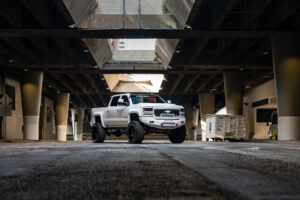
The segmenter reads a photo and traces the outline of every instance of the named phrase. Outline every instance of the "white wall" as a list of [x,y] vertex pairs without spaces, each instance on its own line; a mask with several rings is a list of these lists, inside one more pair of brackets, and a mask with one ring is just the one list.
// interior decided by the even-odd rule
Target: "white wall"
[[5,139],[23,139],[23,131],[22,133],[23,119],[22,107],[21,94],[20,83],[14,80],[7,78],[5,80],[5,84],[15,87],[15,110],[12,111],[12,116],[6,116],[5,119],[5,125],[4,129],[5,133]]
[[246,138],[249,138],[249,136],[253,135],[253,139],[268,139],[268,137],[266,123],[257,123],[256,120],[256,110],[262,108],[277,108],[277,107],[276,103],[270,103],[267,105],[259,106],[254,108],[252,107],[252,103],[258,101],[268,98],[272,98],[276,96],[275,93],[275,89],[274,80],[270,80],[270,81],[264,83],[254,88],[253,88],[246,92],[244,99],[244,103],[248,103],[248,105],[244,105],[244,111],[246,130]]

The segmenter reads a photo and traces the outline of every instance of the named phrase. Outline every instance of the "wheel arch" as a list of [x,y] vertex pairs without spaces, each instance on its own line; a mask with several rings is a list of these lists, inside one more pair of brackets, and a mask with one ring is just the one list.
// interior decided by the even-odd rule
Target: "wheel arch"
[[98,114],[92,117],[94,117],[94,122],[96,123],[100,123],[103,128],[106,128],[106,126],[104,122],[103,114],[99,113],[101,114]]
[[140,121],[138,112],[131,112],[130,114],[129,112],[128,124],[133,121]]

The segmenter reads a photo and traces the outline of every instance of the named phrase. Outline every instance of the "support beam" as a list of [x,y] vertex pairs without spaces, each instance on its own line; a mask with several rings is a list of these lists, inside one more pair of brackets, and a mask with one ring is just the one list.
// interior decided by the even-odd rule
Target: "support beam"
[[94,79],[92,75],[90,74],[83,73],[83,75],[87,81],[89,81],[90,84],[93,89],[97,94],[97,97],[98,95],[104,107],[107,106],[107,103],[104,98],[99,87],[99,83],[97,86]]
[[272,34],[280,32],[282,33],[287,31],[245,31],[237,30],[227,31],[213,30],[215,31],[207,30],[177,30],[172,29],[168,30],[156,29],[147,30],[143,29],[126,29],[116,30],[82,29],[75,30],[59,29],[2,29],[0,32],[0,38],[78,38],[76,39],[85,38],[120,39],[124,38],[129,39],[154,38],[170,39],[193,38],[217,38],[238,39],[236,38],[245,39],[258,39],[269,38]]
[[23,113],[24,119],[24,139],[27,140],[39,140],[39,121],[41,101],[42,89],[43,77],[43,73],[39,71],[30,71],[32,72],[27,72],[23,73],[22,78],[21,92],[22,96]]
[[202,84],[200,86],[197,91],[199,94],[209,83],[209,82],[213,80],[217,75],[218,74],[215,74],[211,75],[209,79]]
[[200,76],[201,75],[195,75],[193,79],[188,83],[183,92],[183,94],[187,93],[188,91],[196,81],[197,81]]
[[170,94],[174,93],[174,92],[180,83],[184,76],[184,74],[180,74],[182,75],[179,75],[178,79],[176,81],[173,85],[171,91],[170,89]]

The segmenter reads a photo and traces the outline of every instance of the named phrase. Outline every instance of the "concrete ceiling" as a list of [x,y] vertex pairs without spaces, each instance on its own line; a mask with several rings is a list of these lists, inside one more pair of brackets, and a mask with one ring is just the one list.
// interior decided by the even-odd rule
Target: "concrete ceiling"
[[[172,27],[190,29],[190,35],[195,31],[204,31],[211,36],[219,36],[205,38],[205,34],[198,38],[194,37],[179,38],[174,40],[164,39],[159,40],[156,52],[163,65],[170,66],[167,70],[161,70],[161,63],[109,63],[111,52],[108,44],[105,39],[88,39],[56,37],[53,35],[48,37],[0,38],[0,62],[1,70],[9,76],[19,78],[24,69],[34,70],[39,69],[45,71],[44,94],[54,96],[57,90],[64,92],[70,92],[72,101],[76,106],[85,107],[101,106],[106,104],[111,95],[101,74],[106,73],[152,73],[165,73],[168,80],[163,83],[161,95],[178,103],[189,100],[195,104],[197,100],[197,93],[214,91],[217,95],[217,104],[224,105],[222,71],[227,70],[244,70],[248,89],[273,77],[272,68],[272,51],[269,37],[255,37],[249,30],[258,32],[267,31],[295,31],[299,30],[300,17],[299,12],[300,4],[298,0],[283,1],[279,0],[240,0],[184,0],[165,0],[164,11],[166,16],[161,16],[160,21],[164,24],[173,23]],[[100,4],[95,0],[3,0],[0,3],[0,29],[11,29],[21,32],[27,29],[44,30],[71,30],[70,25],[75,24],[79,28],[89,28],[93,18],[105,17],[97,12]],[[238,37],[238,31],[243,31],[244,37]],[[144,30],[141,34],[150,33],[152,30]],[[231,37],[224,31],[232,31]],[[137,20],[126,19],[134,24]],[[147,24],[147,18],[143,21]]]

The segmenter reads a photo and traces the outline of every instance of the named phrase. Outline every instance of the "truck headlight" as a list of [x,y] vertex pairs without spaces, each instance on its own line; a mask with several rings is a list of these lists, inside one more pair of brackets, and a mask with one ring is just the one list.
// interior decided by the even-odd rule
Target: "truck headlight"
[[154,113],[153,112],[153,108],[148,108],[150,107],[146,108],[143,108],[143,115],[153,115]]

